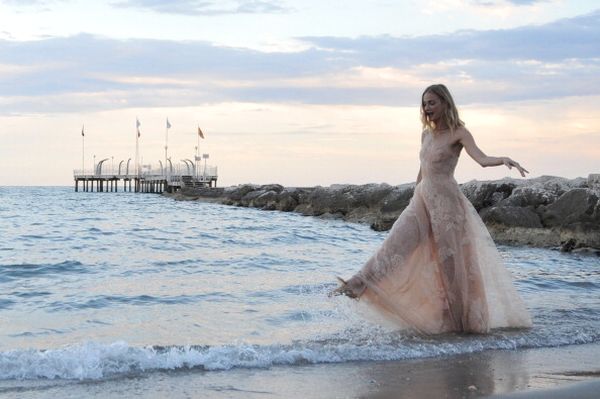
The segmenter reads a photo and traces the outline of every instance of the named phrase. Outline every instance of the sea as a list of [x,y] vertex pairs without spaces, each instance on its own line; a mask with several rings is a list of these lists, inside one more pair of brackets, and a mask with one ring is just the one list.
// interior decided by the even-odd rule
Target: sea
[[[343,297],[328,297],[327,293],[336,287],[336,276],[349,277],[358,270],[385,238],[387,232],[375,232],[365,225],[278,212],[191,201],[177,201],[159,194],[75,192],[72,187],[0,187],[0,397],[75,397],[80,396],[135,397],[137,382],[159,377],[174,387],[181,374],[223,381],[235,380],[235,370],[250,370],[257,375],[280,367],[286,370],[352,362],[398,361],[449,356],[488,351],[580,345],[600,342],[600,257],[565,253],[550,249],[499,246],[499,250],[531,314],[535,326],[526,330],[499,330],[487,335],[448,334],[429,338],[393,331],[372,322],[355,302]],[[213,392],[235,391],[231,384],[216,385]],[[98,388],[108,380],[111,388]]]

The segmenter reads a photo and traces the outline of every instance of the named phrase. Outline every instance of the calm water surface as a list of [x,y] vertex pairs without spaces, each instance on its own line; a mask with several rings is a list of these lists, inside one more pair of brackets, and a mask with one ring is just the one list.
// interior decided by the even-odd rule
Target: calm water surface
[[159,195],[124,193],[74,193],[71,188],[0,188],[0,387],[32,384],[40,380],[103,380],[167,370],[218,370],[368,360],[405,359],[440,356],[486,350],[577,345],[600,341],[600,260],[596,257],[566,254],[544,249],[499,247],[534,320],[534,329],[523,331],[497,331],[487,336],[448,335],[432,338],[415,337],[389,331],[368,322],[354,303],[344,298],[328,298],[325,294],[336,286],[335,275],[351,276],[380,244],[386,234],[372,231],[367,226],[300,216],[292,213],[270,212],[195,202],[177,202]]

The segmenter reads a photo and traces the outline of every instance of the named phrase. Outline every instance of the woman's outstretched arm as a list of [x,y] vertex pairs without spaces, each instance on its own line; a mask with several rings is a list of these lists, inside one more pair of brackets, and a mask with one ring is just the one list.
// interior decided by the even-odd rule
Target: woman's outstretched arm
[[471,133],[465,128],[460,128],[457,132],[459,136],[459,141],[463,146],[468,154],[470,156],[483,167],[504,165],[511,169],[514,167],[518,170],[522,177],[526,177],[526,173],[530,173],[517,162],[508,157],[498,157],[488,156],[477,146]]

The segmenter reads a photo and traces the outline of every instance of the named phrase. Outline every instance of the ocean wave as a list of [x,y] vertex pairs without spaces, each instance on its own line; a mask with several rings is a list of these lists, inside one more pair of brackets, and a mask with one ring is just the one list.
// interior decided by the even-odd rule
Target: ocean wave
[[73,261],[67,260],[62,262],[53,264],[10,264],[0,265],[0,282],[4,279],[10,280],[24,278],[32,278],[48,276],[54,276],[61,277],[68,273],[79,274],[87,274],[93,272],[79,261]]
[[100,295],[80,300],[71,299],[68,301],[61,301],[49,302],[45,307],[51,311],[65,311],[89,309],[99,309],[118,306],[141,306],[164,305],[176,305],[206,302],[219,302],[226,301],[234,297],[233,295],[222,292],[210,292],[204,294],[167,296],[137,295],[133,296],[119,295]]
[[136,347],[122,341],[107,344],[92,342],[68,346],[58,349],[39,350],[31,349],[0,352],[0,380],[64,379],[69,380],[96,380],[141,374],[156,371],[198,369],[206,371],[227,370],[234,368],[266,368],[279,365],[299,365],[356,361],[386,361],[448,356],[478,352],[485,350],[499,350],[550,347],[600,342],[600,332],[594,330],[586,331],[580,330],[570,335],[545,336],[538,334],[525,334],[511,331],[499,332],[486,336],[470,336],[452,335],[444,337],[422,338],[404,338],[399,335],[387,335],[377,342],[372,339],[349,339],[341,337],[299,342],[287,345],[260,345],[244,344],[213,346],[156,346]]

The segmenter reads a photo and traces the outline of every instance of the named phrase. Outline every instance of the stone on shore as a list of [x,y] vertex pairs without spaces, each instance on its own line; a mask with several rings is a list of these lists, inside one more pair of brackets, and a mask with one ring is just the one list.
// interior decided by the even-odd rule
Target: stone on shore
[[530,207],[504,206],[495,206],[483,209],[480,213],[482,219],[486,224],[499,224],[508,227],[542,228],[540,217]]

